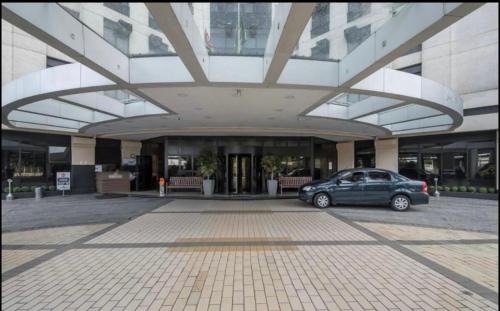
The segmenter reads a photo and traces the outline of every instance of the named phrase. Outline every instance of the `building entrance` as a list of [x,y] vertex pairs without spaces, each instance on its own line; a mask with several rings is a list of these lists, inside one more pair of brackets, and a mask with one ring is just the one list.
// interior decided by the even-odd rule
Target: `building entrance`
[[251,172],[251,154],[229,154],[229,169],[228,173],[229,179],[229,192],[233,194],[240,194],[247,193],[251,192],[251,183],[252,179]]

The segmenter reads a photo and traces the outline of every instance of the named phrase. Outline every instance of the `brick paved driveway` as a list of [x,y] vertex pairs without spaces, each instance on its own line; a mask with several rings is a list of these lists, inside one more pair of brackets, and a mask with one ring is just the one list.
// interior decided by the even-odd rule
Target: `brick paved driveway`
[[125,223],[113,223],[73,226],[2,234],[2,310],[460,310],[498,310],[498,238],[496,234],[370,222],[355,222],[337,213],[334,209],[316,210],[284,200],[262,201],[224,201],[176,200]]

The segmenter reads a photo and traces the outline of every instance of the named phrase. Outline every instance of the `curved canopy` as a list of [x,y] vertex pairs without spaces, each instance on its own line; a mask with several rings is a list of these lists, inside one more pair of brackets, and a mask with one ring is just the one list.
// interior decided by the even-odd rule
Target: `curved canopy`
[[[347,21],[325,32],[328,37],[342,32],[345,41],[330,40],[335,46],[326,58],[315,57],[316,45],[309,49],[308,44],[321,42],[313,36],[319,23],[310,17],[314,14],[322,14],[324,4],[304,3],[273,3],[264,11],[251,15],[244,4],[236,4],[238,25],[222,28],[216,23],[231,20],[206,4],[168,3],[130,3],[129,9],[137,10],[127,18],[122,17],[125,7],[108,8],[101,3],[2,3],[2,18],[65,53],[79,62],[46,69],[32,73],[10,82],[2,87],[2,123],[13,128],[25,128],[113,137],[141,138],[173,133],[200,135],[268,135],[277,134],[319,136],[338,140],[410,134],[415,132],[452,130],[463,122],[462,99],[450,89],[426,78],[383,67],[405,52],[479,7],[480,3],[412,3],[377,6],[367,13],[362,6],[347,14]],[[233,54],[224,49],[216,39],[218,28],[237,38]],[[354,44],[350,44],[351,32],[364,28],[363,37]],[[119,36],[131,36],[127,49],[121,44]],[[330,9],[341,10],[348,4],[332,3]],[[265,41],[260,51],[255,40]],[[121,13],[106,14],[110,8]],[[370,30],[362,25],[369,20]]]

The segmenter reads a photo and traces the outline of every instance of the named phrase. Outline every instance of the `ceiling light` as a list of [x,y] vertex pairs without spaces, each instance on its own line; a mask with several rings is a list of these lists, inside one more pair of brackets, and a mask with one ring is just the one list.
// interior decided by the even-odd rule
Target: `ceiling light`
[[289,99],[293,99],[296,97],[292,95],[288,95],[284,98]]
[[186,97],[189,96],[185,93],[177,93],[177,96],[182,97]]

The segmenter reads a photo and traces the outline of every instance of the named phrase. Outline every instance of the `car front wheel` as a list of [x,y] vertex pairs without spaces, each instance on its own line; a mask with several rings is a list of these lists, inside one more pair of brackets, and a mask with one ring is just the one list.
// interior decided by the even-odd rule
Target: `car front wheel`
[[408,197],[404,195],[398,195],[394,196],[391,202],[391,208],[397,211],[407,211],[410,207],[410,201]]
[[329,207],[331,202],[329,197],[327,194],[323,193],[318,193],[314,198],[313,202],[315,207],[320,208],[325,208]]

